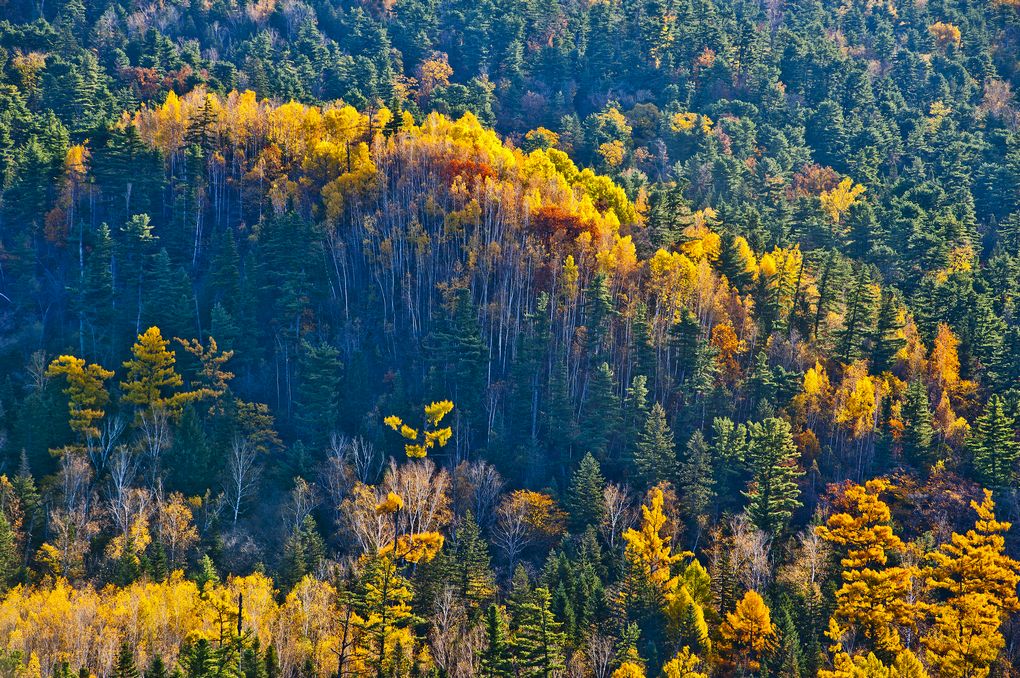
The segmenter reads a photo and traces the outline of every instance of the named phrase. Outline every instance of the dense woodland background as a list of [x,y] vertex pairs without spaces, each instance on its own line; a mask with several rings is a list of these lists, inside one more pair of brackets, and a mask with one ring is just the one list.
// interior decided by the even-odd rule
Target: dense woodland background
[[379,676],[669,678],[712,676],[1015,676],[1020,659],[1020,539],[1005,521],[1020,519],[1020,321],[1020,9],[1013,2],[746,0],[257,0],[0,0],[0,588],[0,675],[15,677]]

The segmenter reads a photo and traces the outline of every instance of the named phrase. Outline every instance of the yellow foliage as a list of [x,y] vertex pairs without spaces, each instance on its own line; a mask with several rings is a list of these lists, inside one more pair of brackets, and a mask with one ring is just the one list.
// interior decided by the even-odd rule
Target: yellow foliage
[[704,672],[698,671],[701,661],[696,655],[692,653],[689,647],[685,646],[675,656],[663,665],[662,670],[664,678],[708,678],[708,674]]
[[51,362],[46,371],[46,376],[51,378],[61,376],[66,377],[67,387],[64,392],[69,398],[70,428],[87,438],[99,437],[99,431],[94,422],[106,415],[104,408],[110,399],[104,383],[115,374],[111,371],[107,370],[96,364],[86,364],[85,360],[73,356],[63,355]]
[[646,674],[643,667],[637,663],[629,661],[626,661],[621,663],[619,667],[612,672],[611,678],[645,678]]
[[944,49],[951,45],[957,47],[961,46],[961,31],[956,25],[946,22],[938,21],[929,26],[929,33],[938,47]]
[[403,501],[401,497],[392,491],[387,494],[385,499],[376,506],[376,512],[382,514],[392,514],[400,510],[403,506]]
[[899,628],[914,628],[917,609],[910,596],[914,573],[910,567],[888,565],[889,553],[903,550],[903,543],[892,531],[890,510],[879,495],[891,487],[887,480],[873,479],[862,486],[853,484],[847,488],[842,503],[847,510],[830,516],[825,525],[815,529],[823,539],[844,548],[842,586],[836,591],[836,605],[827,634],[834,642],[834,651],[839,652],[843,635],[853,628],[876,652],[895,653],[902,649]]
[[777,631],[771,621],[769,609],[757,592],[750,589],[737,604],[735,610],[727,614],[720,628],[721,640],[719,646],[719,651],[731,665],[755,671],[760,668],[762,658],[777,647]]
[[982,503],[970,502],[978,516],[974,528],[962,535],[953,532],[950,540],[929,556],[934,564],[927,577],[928,586],[937,596],[936,601],[927,606],[934,618],[933,627],[920,639],[927,650],[927,657],[939,676],[984,678],[1006,642],[999,629],[1007,614],[1020,610],[1017,588],[1020,583],[1020,563],[1006,554],[1004,535],[1010,528],[1010,523],[997,520],[991,491],[985,490]]
[[672,131],[680,133],[687,133],[693,131],[696,126],[700,126],[701,130],[706,134],[710,132],[714,122],[709,117],[690,112],[681,112],[673,115],[670,120]]
[[860,184],[856,184],[848,177],[842,180],[836,187],[828,191],[824,191],[819,195],[823,211],[830,216],[834,223],[839,223],[842,217],[857,201],[866,189]]

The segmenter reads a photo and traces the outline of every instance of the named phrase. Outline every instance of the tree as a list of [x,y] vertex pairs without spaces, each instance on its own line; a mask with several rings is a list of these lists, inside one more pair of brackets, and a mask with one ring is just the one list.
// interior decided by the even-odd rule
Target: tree
[[1007,615],[1020,609],[1016,588],[1020,582],[1020,564],[1006,553],[1003,535],[1010,529],[1010,523],[997,521],[991,492],[985,489],[983,502],[970,502],[978,517],[975,527],[962,535],[955,533],[931,555],[934,565],[927,578],[929,587],[939,597],[926,607],[934,617],[934,626],[920,639],[927,651],[926,655],[938,675],[953,678],[984,678],[1005,643],[999,628]]
[[122,643],[119,649],[118,655],[113,674],[114,678],[139,678],[140,674],[135,663],[133,651],[128,643]]
[[890,489],[890,482],[875,478],[862,486],[854,484],[845,489],[842,503],[847,510],[830,515],[825,525],[816,528],[817,535],[842,549],[842,584],[836,592],[836,605],[826,634],[835,644],[837,655],[842,654],[842,639],[851,632],[857,632],[859,651],[873,650],[880,658],[891,659],[903,649],[900,628],[913,628],[916,618],[916,605],[910,597],[914,574],[910,567],[889,565],[889,555],[903,550],[904,544],[891,528],[891,510],[880,498],[881,493]]
[[919,380],[914,380],[908,388],[901,412],[904,427],[902,437],[903,450],[905,457],[913,463],[923,467],[932,463],[932,449],[933,435],[932,418],[926,386]]
[[590,525],[600,525],[605,512],[603,492],[606,483],[598,462],[589,451],[582,459],[572,478],[568,492],[566,504],[572,519],[573,526],[580,529]]
[[777,631],[771,620],[770,611],[759,594],[751,589],[738,603],[734,611],[728,613],[720,628],[721,640],[719,644],[719,650],[727,663],[742,672],[759,670],[764,659],[779,646]]
[[325,343],[314,346],[304,341],[299,364],[300,380],[297,392],[296,417],[301,433],[305,440],[323,448],[329,435],[335,428],[340,390],[342,364],[339,358],[339,351]]
[[710,518],[710,510],[714,497],[714,480],[709,447],[700,430],[696,430],[688,442],[684,456],[680,462],[678,477],[678,488],[681,499],[692,524],[696,525],[699,534],[708,525]]
[[516,675],[531,678],[551,678],[564,669],[564,646],[565,638],[550,608],[552,597],[548,589],[539,587],[531,591],[529,595],[515,601],[511,611],[514,627],[512,649],[516,667]]
[[634,469],[636,478],[640,480],[644,486],[649,487],[674,477],[677,462],[673,434],[668,425],[665,411],[659,403],[655,403],[649,413],[639,438],[634,454]]
[[121,382],[124,401],[132,404],[145,411],[161,410],[171,414],[177,414],[185,403],[198,396],[194,393],[177,391],[183,384],[183,379],[176,369],[176,353],[167,349],[169,341],[163,339],[160,328],[153,326],[140,335],[131,350],[133,358],[124,363],[127,373],[125,380]]
[[642,520],[639,530],[629,528],[622,533],[626,544],[625,552],[631,575],[637,577],[640,586],[649,588],[659,596],[663,596],[674,588],[676,583],[673,579],[673,566],[688,554],[684,553],[674,553],[670,544],[672,538],[664,533],[667,519],[663,510],[664,496],[660,488],[656,487],[651,490],[649,504],[641,506]]
[[4,510],[0,509],[0,592],[5,592],[17,575],[20,567],[20,558],[17,548],[16,535]]
[[804,473],[797,464],[798,453],[792,437],[789,424],[785,420],[770,418],[761,422],[749,424],[749,441],[746,458],[752,473],[752,479],[749,489],[742,494],[748,499],[747,512],[752,521],[763,531],[776,537],[783,531],[794,510],[802,505],[798,500],[800,490],[795,480]]
[[858,359],[862,352],[861,341],[868,334],[867,330],[871,325],[871,320],[875,298],[874,286],[872,282],[870,269],[866,266],[860,266],[858,273],[847,293],[843,327],[837,335],[836,355],[843,362],[848,364]]
[[982,414],[976,421],[969,445],[975,470],[980,480],[989,487],[1002,488],[1011,486],[1017,477],[1017,461],[1020,457],[1020,445],[1016,440],[1014,419],[1006,410],[1004,399],[998,394],[994,394],[989,397]]
[[485,613],[485,628],[486,644],[480,655],[480,674],[485,678],[507,678],[512,675],[511,668],[509,630],[503,608],[495,604],[490,604]]
[[70,427],[83,438],[84,443],[92,441],[101,435],[96,423],[105,416],[105,407],[109,402],[110,398],[104,382],[112,377],[114,373],[96,364],[86,364],[85,360],[73,356],[63,355],[51,362],[46,371],[46,375],[51,378],[61,376],[65,377],[68,387],[63,391],[69,398]]

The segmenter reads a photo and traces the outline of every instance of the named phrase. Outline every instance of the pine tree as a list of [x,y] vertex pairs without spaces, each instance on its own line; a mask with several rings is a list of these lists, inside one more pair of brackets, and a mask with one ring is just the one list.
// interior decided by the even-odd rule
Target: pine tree
[[634,476],[646,487],[651,487],[664,480],[671,480],[675,475],[677,461],[673,434],[668,425],[665,411],[659,403],[655,403],[646,420],[634,453]]
[[485,625],[486,647],[479,653],[480,663],[480,673],[483,678],[508,678],[512,675],[511,668],[509,631],[503,608],[495,604],[490,604],[485,613]]
[[584,403],[581,416],[579,441],[583,449],[601,459],[607,459],[609,448],[619,428],[621,415],[619,398],[616,393],[614,375],[608,363],[602,363],[591,373],[588,397]]
[[590,364],[597,365],[605,358],[605,349],[611,336],[613,319],[616,314],[607,278],[601,274],[594,276],[585,292],[585,315],[587,334],[587,348]]
[[716,494],[720,501],[722,508],[734,508],[746,464],[747,440],[747,427],[743,424],[736,424],[725,416],[713,419],[711,454],[711,462]]
[[496,591],[495,578],[490,564],[491,560],[488,544],[482,535],[479,526],[469,510],[457,529],[455,542],[453,563],[455,583],[472,617],[494,598]]
[[169,676],[166,666],[161,656],[155,655],[151,660],[147,668],[144,673],[144,678],[168,678]]
[[300,380],[297,392],[297,409],[296,418],[301,428],[301,435],[306,442],[320,446],[324,445],[335,428],[340,391],[342,363],[337,349],[325,343],[314,346],[304,341],[299,366]]
[[20,565],[20,559],[17,548],[16,537],[4,510],[0,509],[0,593],[5,592],[17,576]]
[[139,678],[140,674],[135,664],[133,649],[126,643],[122,643],[119,650],[113,673],[114,678]]
[[906,344],[906,340],[900,336],[902,325],[899,306],[893,292],[887,288],[883,288],[872,343],[871,361],[872,373],[881,374],[889,370],[898,351]]
[[989,397],[982,414],[976,421],[969,445],[975,470],[980,480],[988,487],[999,488],[1010,487],[1017,478],[1017,461],[1020,456],[1020,446],[1016,439],[1015,422],[1006,409],[1004,400],[999,394],[994,394]]
[[748,500],[747,512],[752,521],[766,533],[777,536],[783,531],[794,510],[802,505],[798,500],[800,490],[795,480],[804,474],[797,464],[798,453],[792,437],[789,424],[783,419],[770,418],[758,423],[750,423],[747,461],[752,473],[752,482],[749,490],[743,493]]
[[920,380],[915,380],[908,388],[901,411],[904,427],[902,438],[904,456],[912,463],[921,467],[931,464],[933,455],[933,436],[932,417],[926,387]]
[[695,430],[688,442],[679,466],[678,479],[678,488],[684,508],[691,524],[697,526],[697,535],[709,524],[710,510],[714,500],[714,482],[711,459],[709,448],[700,430]]
[[600,525],[605,511],[603,492],[605,481],[597,460],[590,452],[585,454],[572,477],[565,504],[570,513],[573,525],[580,531],[589,525]]
[[862,352],[862,340],[868,333],[868,329],[871,325],[875,299],[870,269],[866,266],[860,266],[858,273],[847,293],[843,327],[837,335],[836,355],[844,364],[849,364],[860,357]]
[[526,678],[550,678],[565,668],[564,659],[564,635],[560,630],[561,624],[555,620],[550,608],[552,597],[548,589],[538,586],[523,600],[515,601],[512,616],[515,626],[512,644],[516,668],[516,675]]

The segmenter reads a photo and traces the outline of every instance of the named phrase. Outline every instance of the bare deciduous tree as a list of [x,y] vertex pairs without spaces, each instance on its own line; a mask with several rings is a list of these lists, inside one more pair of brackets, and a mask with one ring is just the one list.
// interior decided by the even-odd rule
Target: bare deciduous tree
[[232,513],[232,521],[235,525],[243,506],[250,496],[255,492],[260,474],[256,465],[257,453],[257,447],[246,438],[236,437],[232,442],[228,458],[227,475],[224,485],[224,497]]
[[604,502],[606,509],[602,522],[599,527],[601,534],[611,549],[615,550],[620,541],[622,532],[632,524],[634,514],[632,498],[627,487],[610,483],[603,490]]

